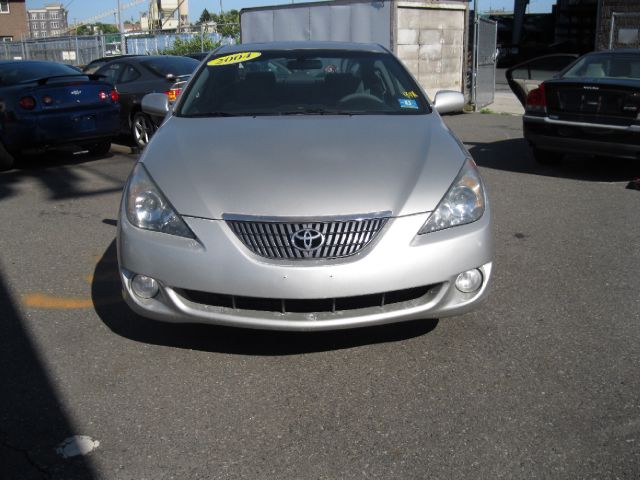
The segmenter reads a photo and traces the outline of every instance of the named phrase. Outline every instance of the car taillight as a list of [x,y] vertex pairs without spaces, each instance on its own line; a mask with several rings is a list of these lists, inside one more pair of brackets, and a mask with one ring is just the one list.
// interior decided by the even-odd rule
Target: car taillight
[[20,99],[19,102],[20,107],[26,110],[32,110],[35,108],[36,104],[35,98],[34,98],[30,96],[25,96]]
[[168,97],[169,102],[174,102],[180,94],[181,93],[181,89],[170,89],[169,91],[165,92]]
[[526,110],[532,112],[546,112],[546,100],[544,84],[541,84],[539,87],[529,92],[527,96],[526,103]]
[[117,102],[119,99],[119,94],[116,89],[112,89],[110,93],[110,97],[113,103]]
[[109,96],[106,92],[101,90],[101,91],[98,92],[98,96],[101,101],[104,101],[108,99],[109,97]]

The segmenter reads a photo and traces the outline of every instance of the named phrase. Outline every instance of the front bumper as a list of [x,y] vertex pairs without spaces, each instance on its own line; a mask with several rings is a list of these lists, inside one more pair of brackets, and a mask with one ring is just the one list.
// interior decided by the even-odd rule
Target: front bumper
[[[493,249],[489,205],[481,219],[474,223],[420,236],[415,235],[428,217],[428,213],[390,219],[376,240],[359,254],[341,259],[284,261],[262,258],[249,251],[223,221],[184,217],[187,224],[202,242],[138,229],[129,223],[124,212],[120,214],[118,233],[118,258],[125,299],[131,308],[142,316],[169,322],[192,322],[266,329],[309,331],[338,329],[382,324],[414,319],[437,318],[465,313],[475,308],[486,296],[491,277]],[[187,290],[253,298],[303,300],[354,297],[423,287],[430,286],[421,297],[386,305],[333,311],[305,312],[285,312],[244,309],[195,302],[183,293]],[[160,292],[153,299],[142,299],[131,292],[131,280],[136,273],[154,277],[160,285]],[[462,293],[455,288],[454,283],[458,273],[478,267],[483,274],[483,284],[475,293]]]
[[640,125],[622,126],[558,120],[545,116],[526,114],[523,117],[523,128],[524,136],[532,146],[541,149],[568,153],[588,155],[599,155],[623,158],[635,159],[640,157]]

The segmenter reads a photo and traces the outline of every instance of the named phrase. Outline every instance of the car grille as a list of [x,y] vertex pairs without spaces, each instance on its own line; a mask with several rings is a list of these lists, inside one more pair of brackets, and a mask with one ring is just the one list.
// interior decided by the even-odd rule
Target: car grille
[[[324,259],[345,257],[356,254],[368,245],[382,229],[387,222],[387,218],[382,216],[377,218],[370,218],[334,221],[301,222],[297,223],[287,222],[240,220],[226,219],[227,223],[244,245],[257,255],[272,259]],[[314,233],[316,239],[323,239],[319,245],[308,244],[308,249],[297,247],[292,240],[297,231],[303,233],[306,231],[319,232],[320,236]]]
[[217,307],[224,307],[239,310],[247,310],[284,313],[302,313],[337,312],[375,307],[382,307],[418,299],[426,294],[436,286],[433,285],[425,286],[368,295],[345,297],[316,299],[285,299],[252,297],[228,295],[189,290],[179,290],[180,294],[187,300],[194,303]]

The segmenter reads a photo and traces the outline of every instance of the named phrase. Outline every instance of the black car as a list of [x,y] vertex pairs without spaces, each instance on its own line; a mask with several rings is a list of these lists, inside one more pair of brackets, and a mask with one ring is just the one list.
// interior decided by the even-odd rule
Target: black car
[[103,154],[109,151],[112,139],[119,132],[119,108],[117,91],[108,83],[93,75],[83,74],[76,69],[60,63],[41,61],[2,61],[0,65],[0,170],[11,168],[16,158],[26,151],[42,150],[51,147],[70,144],[78,145],[96,154]]
[[589,53],[577,59],[564,55],[545,56],[517,65],[506,72],[507,79],[513,91],[525,107],[523,122],[524,136],[532,147],[535,159],[541,163],[555,163],[567,153],[571,153],[636,159],[640,157],[640,50],[615,50]]
[[141,101],[145,94],[152,93],[169,93],[175,82],[191,74],[199,64],[197,60],[187,57],[164,55],[156,56],[141,56],[126,58],[110,62],[99,69],[95,74],[104,76],[105,80],[114,85],[120,96],[121,112],[121,132],[132,137],[137,147],[144,148],[156,127],[156,122],[141,110]]
[[93,60],[82,68],[82,73],[94,73],[100,68],[110,62],[116,60],[129,57],[134,57],[139,55],[113,55],[115,56],[110,56],[98,58]]
[[200,61],[204,60],[211,52],[197,52],[193,53],[187,54],[184,56]]

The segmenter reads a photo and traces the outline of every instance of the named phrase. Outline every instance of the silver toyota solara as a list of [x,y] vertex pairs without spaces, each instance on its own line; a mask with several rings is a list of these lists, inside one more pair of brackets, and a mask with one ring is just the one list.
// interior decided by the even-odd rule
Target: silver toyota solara
[[142,316],[169,322],[194,322],[254,328],[309,331],[347,328],[457,315],[474,309],[486,295],[492,272],[492,241],[490,211],[485,189],[473,159],[437,114],[462,106],[460,92],[438,92],[433,103],[394,55],[379,45],[322,42],[286,43],[228,45],[213,52],[200,66],[170,112],[165,94],[148,94],[142,105],[147,114],[167,116],[129,176],[123,195],[118,222],[118,261],[125,299],[131,308]]

